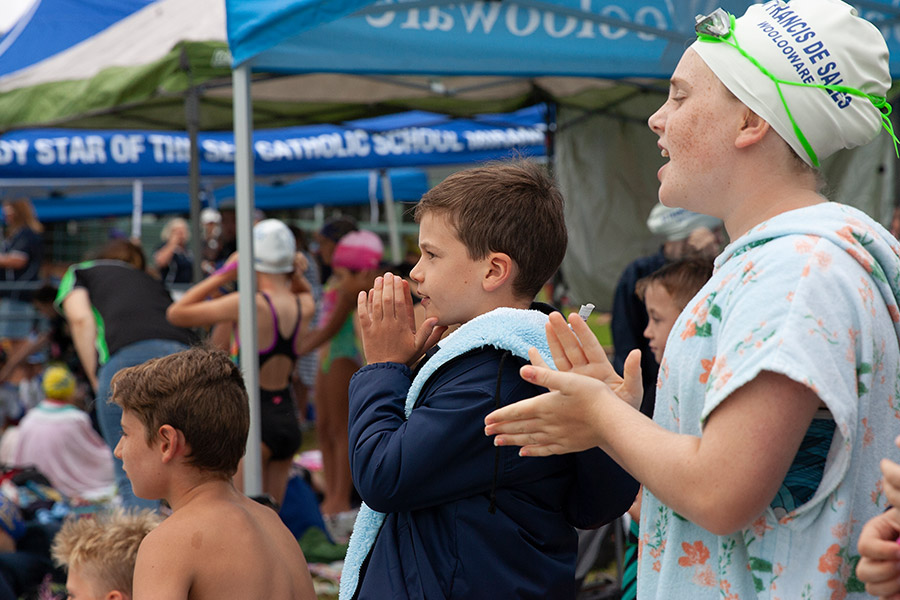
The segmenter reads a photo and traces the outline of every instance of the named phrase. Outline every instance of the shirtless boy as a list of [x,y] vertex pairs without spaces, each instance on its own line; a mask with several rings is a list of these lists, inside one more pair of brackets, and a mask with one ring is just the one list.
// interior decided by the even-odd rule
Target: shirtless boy
[[249,427],[249,403],[240,371],[224,353],[197,347],[120,371],[113,380],[112,400],[123,408],[122,436],[115,450],[139,498],[165,499],[174,512],[141,542],[134,571],[133,596],[135,600],[257,598],[314,600],[316,596],[304,556],[297,543],[275,512],[249,499],[235,489],[231,481],[245,448]]

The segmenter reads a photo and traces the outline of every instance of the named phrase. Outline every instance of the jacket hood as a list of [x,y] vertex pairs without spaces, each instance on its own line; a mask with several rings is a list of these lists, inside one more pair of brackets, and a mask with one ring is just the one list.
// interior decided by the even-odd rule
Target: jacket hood
[[867,271],[888,308],[895,329],[900,337],[900,311],[897,306],[900,301],[900,243],[882,226],[856,208],[836,203],[829,202],[786,212],[761,223],[727,246],[715,261],[715,269],[719,268],[729,259],[776,238],[786,236],[805,236],[827,239],[848,254]]

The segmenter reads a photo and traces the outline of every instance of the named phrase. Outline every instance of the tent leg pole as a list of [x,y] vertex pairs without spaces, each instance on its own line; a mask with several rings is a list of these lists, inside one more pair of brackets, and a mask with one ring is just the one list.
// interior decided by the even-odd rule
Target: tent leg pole
[[399,264],[402,260],[400,248],[399,230],[390,177],[386,169],[381,169],[382,189],[385,207],[385,211],[387,220],[392,263]]
[[248,65],[242,65],[233,70],[234,130],[235,150],[235,186],[236,220],[238,251],[240,258],[238,265],[239,308],[239,333],[241,342],[240,363],[249,399],[250,417],[250,428],[244,460],[244,492],[249,496],[256,496],[262,493],[261,443],[257,330],[255,293],[256,287],[252,242],[252,231],[254,208],[253,185],[252,124],[252,108],[250,70]]
[[190,84],[185,101],[185,117],[190,147],[189,177],[190,237],[190,250],[193,256],[191,277],[193,282],[198,282],[202,277],[201,263],[203,258],[202,253],[202,232],[200,220],[200,186],[199,181],[200,169],[198,140],[199,118],[199,90],[194,84],[193,72],[187,52],[186,47],[182,47],[180,59],[180,65],[187,75]]
[[135,179],[132,184],[132,215],[131,240],[140,240],[142,236],[142,229],[141,225],[142,221],[143,205],[143,182],[139,179]]

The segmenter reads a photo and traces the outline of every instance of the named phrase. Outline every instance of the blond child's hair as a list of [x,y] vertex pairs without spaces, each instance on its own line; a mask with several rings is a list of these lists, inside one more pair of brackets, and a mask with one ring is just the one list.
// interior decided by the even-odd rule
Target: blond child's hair
[[127,511],[117,509],[91,517],[71,518],[65,521],[53,540],[52,555],[54,560],[60,567],[77,568],[93,585],[105,588],[99,591],[104,594],[115,589],[131,596],[132,591],[134,568],[139,546],[146,535],[160,523],[161,517],[153,511]]

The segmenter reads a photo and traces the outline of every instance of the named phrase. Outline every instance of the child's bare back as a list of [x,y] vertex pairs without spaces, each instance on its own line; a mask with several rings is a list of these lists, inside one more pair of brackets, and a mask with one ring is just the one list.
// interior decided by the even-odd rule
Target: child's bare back
[[316,600],[312,581],[300,546],[274,511],[247,498],[231,483],[247,443],[250,417],[247,395],[240,372],[225,353],[197,347],[119,371],[112,381],[113,400],[122,407],[122,436],[114,452],[120,459],[138,497],[166,499],[174,512],[140,544],[134,570],[134,600],[240,599],[263,598],[270,600]]
[[206,599],[251,598],[314,600],[316,596],[309,577],[307,564],[297,542],[274,511],[243,496],[228,484],[230,489],[205,490],[179,508],[145,539],[140,548],[135,572],[134,597]]

